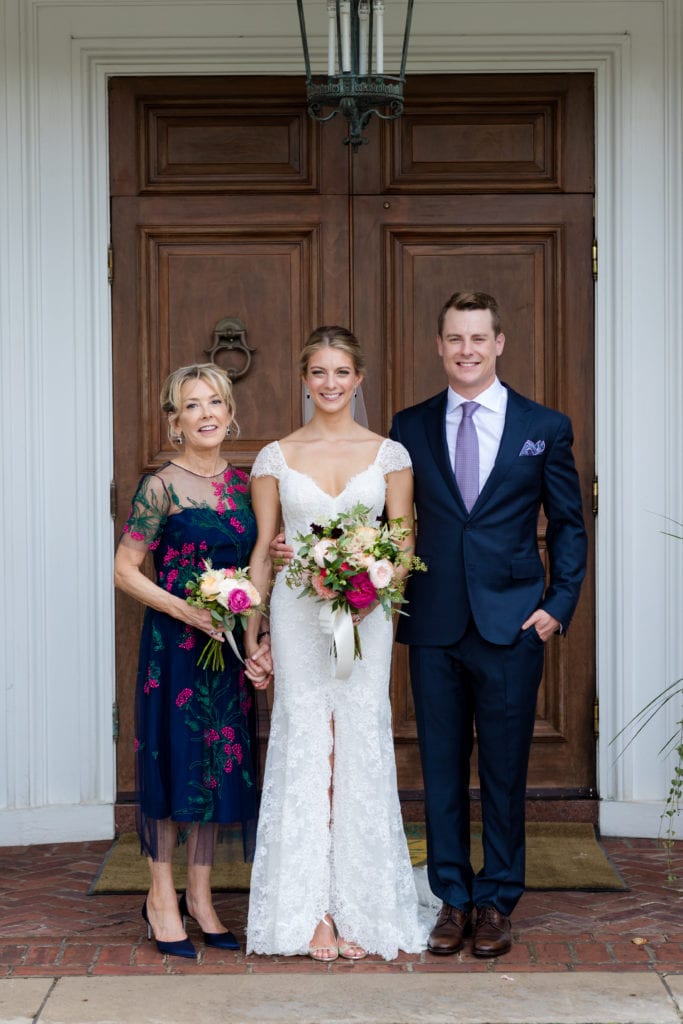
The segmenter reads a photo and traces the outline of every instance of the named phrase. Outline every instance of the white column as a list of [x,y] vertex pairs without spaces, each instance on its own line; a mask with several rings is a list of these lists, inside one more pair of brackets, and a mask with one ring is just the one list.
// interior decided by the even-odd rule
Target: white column
[[376,51],[375,70],[377,75],[382,75],[384,72],[384,26],[383,22],[384,16],[384,5],[383,0],[373,0],[374,22],[374,28],[376,44]]
[[336,5],[335,0],[328,0],[327,4],[328,24],[328,76],[333,77],[336,71]]

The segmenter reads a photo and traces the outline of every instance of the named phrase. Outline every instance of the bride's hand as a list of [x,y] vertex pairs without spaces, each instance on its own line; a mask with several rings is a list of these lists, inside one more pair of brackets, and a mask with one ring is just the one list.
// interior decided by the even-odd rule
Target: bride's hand
[[273,665],[269,642],[262,641],[252,654],[247,657],[245,664],[245,673],[256,689],[266,689],[273,674]]
[[358,626],[362,620],[372,613],[379,604],[379,601],[375,600],[374,602],[366,607],[357,610],[351,614],[352,622],[354,626]]

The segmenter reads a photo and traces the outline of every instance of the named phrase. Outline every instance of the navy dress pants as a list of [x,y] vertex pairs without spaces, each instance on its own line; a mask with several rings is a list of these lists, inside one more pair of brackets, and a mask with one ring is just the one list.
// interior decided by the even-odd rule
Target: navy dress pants
[[[534,725],[537,695],[543,669],[544,644],[533,627],[521,633],[512,645],[495,645],[483,640],[472,620],[461,639],[448,647],[410,646],[410,668],[424,781],[429,882],[434,895],[463,911],[475,906],[492,906],[509,916],[525,889],[525,805],[527,770]],[[470,764],[476,723],[483,831],[484,866],[475,876],[470,861]]]

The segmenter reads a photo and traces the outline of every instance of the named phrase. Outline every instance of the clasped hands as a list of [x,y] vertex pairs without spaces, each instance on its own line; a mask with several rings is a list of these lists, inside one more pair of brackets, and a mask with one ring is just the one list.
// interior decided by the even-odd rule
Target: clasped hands
[[253,685],[257,689],[266,689],[273,674],[273,665],[270,647],[270,643],[267,639],[261,641],[253,652],[246,658],[245,665],[245,673]]

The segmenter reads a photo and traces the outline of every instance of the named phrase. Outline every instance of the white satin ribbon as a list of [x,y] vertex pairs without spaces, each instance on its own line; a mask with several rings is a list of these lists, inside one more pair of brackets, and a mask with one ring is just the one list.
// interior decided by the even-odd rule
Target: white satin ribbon
[[237,648],[235,640],[233,634],[230,630],[226,630],[224,635],[231,647],[234,653],[240,662],[244,665],[245,663]]
[[331,653],[335,668],[334,675],[336,679],[348,679],[353,669],[355,642],[354,641],[354,630],[351,613],[347,610],[339,608],[333,612],[330,602],[326,602],[321,605],[319,616],[319,622],[322,633],[331,637],[330,645]]

